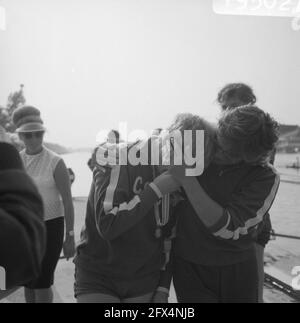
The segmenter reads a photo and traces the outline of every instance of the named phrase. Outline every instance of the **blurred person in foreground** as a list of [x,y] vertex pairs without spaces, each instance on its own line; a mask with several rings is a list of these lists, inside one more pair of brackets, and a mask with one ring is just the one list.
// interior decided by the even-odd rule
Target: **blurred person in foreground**
[[[217,100],[222,110],[222,111],[231,110],[235,109],[241,106],[255,104],[257,101],[256,94],[255,96],[253,89],[249,85],[242,83],[232,83],[227,85],[219,92]],[[264,218],[257,231],[254,237],[256,251],[258,263],[259,283],[259,302],[263,304],[264,280],[264,253],[266,246],[271,239],[272,226],[271,221],[270,215],[271,214],[267,213]],[[275,148],[270,154],[269,158],[269,162],[274,165],[276,150]]]
[[[45,129],[39,110],[31,106],[24,106],[14,111],[13,118],[13,122],[17,128],[17,132],[21,141],[23,141],[25,148],[20,154],[22,160],[26,171],[35,183],[42,197],[45,211],[44,217],[47,233],[47,246],[45,256],[43,260],[41,275],[35,280],[26,285],[25,290],[25,298],[28,303],[53,303],[53,297],[52,285],[54,284],[54,274],[62,249],[67,260],[73,257],[75,253],[74,222],[74,209],[72,199],[69,173],[63,159],[58,155],[45,147],[43,144]],[[64,221],[66,224],[66,230],[64,230]]]
[[5,142],[7,137],[0,134],[0,266],[6,273],[5,290],[0,291],[0,299],[6,297],[17,288],[38,277],[41,269],[41,265],[46,246],[46,235],[43,217],[43,205],[42,200],[35,186],[30,178],[25,172],[18,151],[11,145]]

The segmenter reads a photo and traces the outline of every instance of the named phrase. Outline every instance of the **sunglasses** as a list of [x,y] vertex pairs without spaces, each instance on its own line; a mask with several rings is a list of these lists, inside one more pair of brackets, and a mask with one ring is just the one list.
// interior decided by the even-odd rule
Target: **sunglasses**
[[38,139],[41,139],[44,135],[44,131],[38,131],[40,132],[24,133],[23,134],[24,138],[28,140],[33,138],[34,137]]

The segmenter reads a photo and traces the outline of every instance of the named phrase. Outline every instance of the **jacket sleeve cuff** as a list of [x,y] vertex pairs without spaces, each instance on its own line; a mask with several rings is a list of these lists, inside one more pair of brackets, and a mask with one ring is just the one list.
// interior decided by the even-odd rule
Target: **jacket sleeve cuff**
[[152,182],[151,184],[147,185],[143,191],[140,196],[140,199],[144,208],[147,210],[150,208],[160,199],[152,185],[151,186]]
[[149,185],[156,194],[160,200],[163,196],[160,190],[155,183],[151,182],[153,183],[150,183]]
[[208,229],[214,234],[222,230],[223,229],[228,227],[230,220],[230,216],[227,210],[225,208],[223,211],[223,215],[220,220],[211,227]]

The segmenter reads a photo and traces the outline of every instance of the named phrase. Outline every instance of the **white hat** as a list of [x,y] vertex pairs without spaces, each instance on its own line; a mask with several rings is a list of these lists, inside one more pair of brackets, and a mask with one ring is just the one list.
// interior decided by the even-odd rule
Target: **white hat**
[[16,109],[13,115],[13,121],[16,127],[17,127],[16,131],[17,133],[21,133],[36,132],[45,131],[46,129],[43,124],[43,122],[40,115],[40,111],[37,109],[31,106],[26,106]]

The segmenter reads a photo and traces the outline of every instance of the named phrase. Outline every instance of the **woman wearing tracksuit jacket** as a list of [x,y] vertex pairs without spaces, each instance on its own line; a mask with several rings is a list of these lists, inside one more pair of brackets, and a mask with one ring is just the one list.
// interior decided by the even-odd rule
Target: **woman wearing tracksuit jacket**
[[258,302],[259,298],[257,261],[254,242],[259,227],[269,212],[277,193],[280,181],[279,175],[269,161],[278,139],[278,125],[268,114],[256,107],[251,105],[239,107],[233,110],[226,110],[220,119],[217,136],[217,152],[213,161],[201,177],[185,177],[180,167],[171,169],[171,173],[184,189],[187,198],[177,208],[179,219],[175,251],[174,274],[174,284],[179,302],[188,303],[203,303]]
[[[231,83],[222,88],[218,95],[217,100],[222,110],[223,111],[236,109],[236,108],[241,106],[255,104],[257,101],[256,94],[255,96],[253,89],[249,85],[242,83]],[[258,263],[259,285],[259,302],[263,304],[264,280],[264,251],[266,246],[269,242],[271,238],[272,226],[270,214],[266,214],[264,221],[261,222],[259,226],[256,234],[254,238]],[[276,152],[276,148],[270,155],[270,164],[274,166]]]
[[[109,167],[103,167],[98,164],[94,169],[94,177],[86,211],[86,223],[82,233],[81,240],[75,260],[76,267],[75,288],[75,295],[79,303],[136,303],[167,302],[172,275],[172,258],[171,251],[176,229],[177,218],[173,216],[172,197],[167,194],[178,190],[179,186],[169,174],[161,173],[158,167],[152,166],[149,160],[148,165],[128,165]],[[205,130],[207,125],[199,117],[192,127]],[[187,121],[191,116],[181,118],[178,126],[181,131],[183,124],[192,125]],[[127,152],[133,147],[125,145],[120,153]]]

